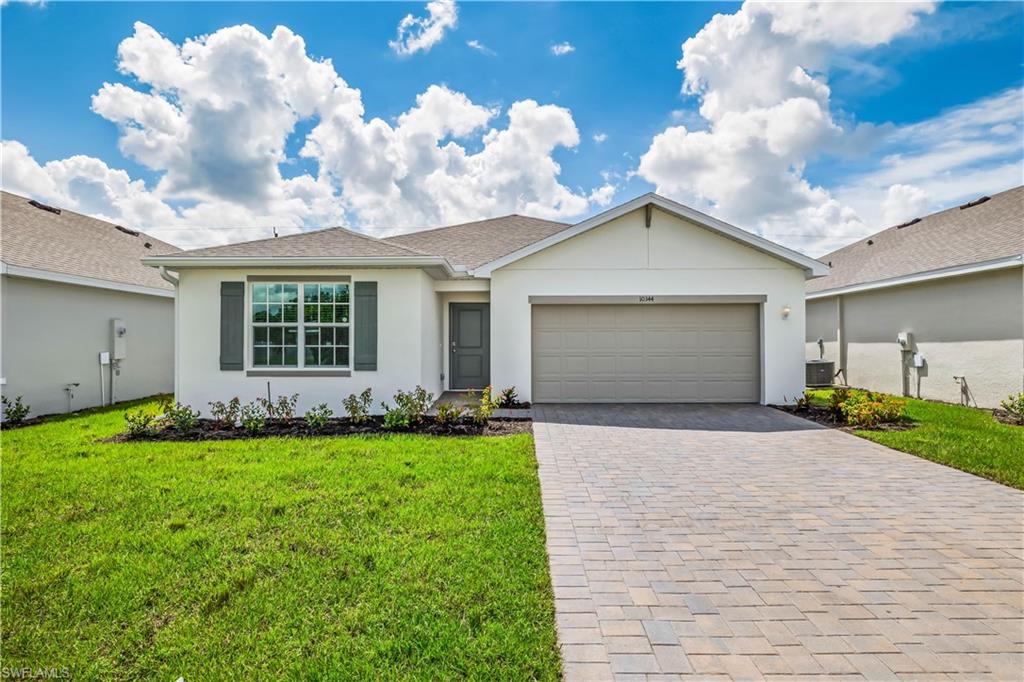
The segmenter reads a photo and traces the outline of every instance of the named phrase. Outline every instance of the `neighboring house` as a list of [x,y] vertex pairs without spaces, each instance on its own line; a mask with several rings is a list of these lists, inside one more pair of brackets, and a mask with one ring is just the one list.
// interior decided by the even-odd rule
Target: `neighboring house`
[[648,194],[572,226],[515,215],[381,239],[338,228],[147,258],[143,262],[177,271],[176,399],[207,412],[209,401],[298,393],[300,411],[323,401],[337,407],[346,395],[371,387],[378,402],[419,384],[435,394],[447,389],[516,386],[522,399],[535,401],[784,402],[803,391],[804,280],[828,272],[822,263],[656,195]]
[[[175,247],[138,232],[66,210],[50,207],[4,191],[0,205],[0,296],[2,303],[0,370],[3,395],[13,399],[20,395],[32,408],[32,415],[58,413],[171,391],[173,383],[173,287],[154,270],[141,264],[141,256],[176,251]],[[101,352],[110,354],[109,364],[101,364]],[[114,319],[119,321],[120,334],[114,331]]]
[[993,408],[1010,393],[1021,392],[1024,376],[1024,187],[1020,187],[889,228],[820,258],[832,268],[829,276],[811,281],[807,285],[807,358],[819,357],[818,338],[823,340],[826,359],[834,360],[850,385],[898,394],[956,402],[972,397],[970,403]]

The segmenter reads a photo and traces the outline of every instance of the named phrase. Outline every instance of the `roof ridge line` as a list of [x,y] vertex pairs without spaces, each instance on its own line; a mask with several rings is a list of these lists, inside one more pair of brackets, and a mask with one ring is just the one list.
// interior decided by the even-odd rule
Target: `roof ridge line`
[[504,215],[452,224],[438,227],[428,228],[388,236],[381,240],[390,243],[393,238],[430,233],[459,227],[509,218],[514,217],[543,222],[551,224],[561,225],[567,228],[572,226],[572,223],[566,223],[514,213]]

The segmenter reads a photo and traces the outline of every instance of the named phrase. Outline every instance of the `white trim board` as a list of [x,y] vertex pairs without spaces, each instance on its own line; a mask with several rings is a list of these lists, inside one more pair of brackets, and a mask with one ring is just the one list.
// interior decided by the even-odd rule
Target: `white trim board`
[[143,286],[63,273],[59,273],[35,268],[10,265],[3,263],[0,267],[0,273],[11,276],[59,283],[97,288],[144,295],[148,295],[169,298],[174,298],[175,294],[173,290],[167,290],[154,287]]
[[696,224],[728,238],[806,270],[809,278],[824,276],[829,273],[829,269],[824,263],[678,203],[654,193],[648,193],[594,216],[562,231],[469,271],[476,277],[489,277],[493,271],[606,223],[650,204],[669,214]]
[[862,292],[935,280],[1021,266],[1024,262],[1024,256],[1015,256],[977,263],[943,268],[890,278],[828,289],[807,294],[806,300],[814,300],[846,294]]

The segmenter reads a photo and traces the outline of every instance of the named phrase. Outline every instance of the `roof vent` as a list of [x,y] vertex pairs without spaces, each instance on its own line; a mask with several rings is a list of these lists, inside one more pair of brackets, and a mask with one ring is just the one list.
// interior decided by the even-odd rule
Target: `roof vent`
[[983,196],[975,200],[964,204],[959,206],[959,209],[962,210],[976,206],[989,201],[991,197],[987,196]]
[[124,233],[133,236],[139,236],[140,232],[118,225],[114,225],[115,228]]
[[870,239],[866,242],[869,246],[874,244],[874,241]]
[[903,223],[896,226],[896,229],[901,229],[915,224],[920,222],[922,218],[915,218]]
[[61,209],[51,206],[42,203],[35,200],[29,200],[28,203],[34,207],[43,210],[59,215],[61,214]]
[[144,248],[150,249],[152,247],[152,243],[150,242],[145,242],[144,244]]

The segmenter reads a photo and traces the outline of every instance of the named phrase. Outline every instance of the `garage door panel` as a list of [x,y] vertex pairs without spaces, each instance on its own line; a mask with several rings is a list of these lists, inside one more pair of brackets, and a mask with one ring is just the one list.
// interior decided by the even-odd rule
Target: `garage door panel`
[[756,305],[536,305],[533,314],[533,346],[534,400],[570,402],[666,402],[756,402],[759,398],[759,313]]

